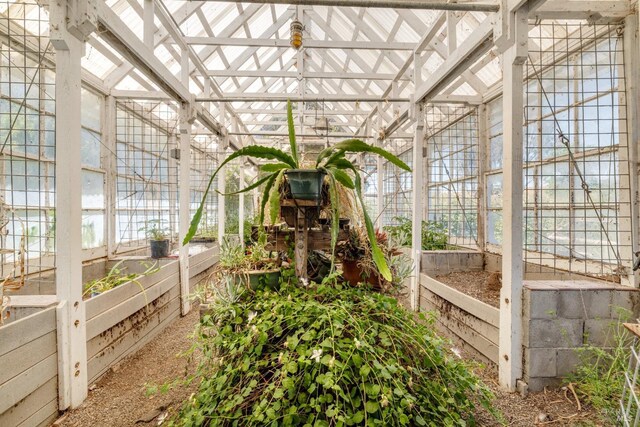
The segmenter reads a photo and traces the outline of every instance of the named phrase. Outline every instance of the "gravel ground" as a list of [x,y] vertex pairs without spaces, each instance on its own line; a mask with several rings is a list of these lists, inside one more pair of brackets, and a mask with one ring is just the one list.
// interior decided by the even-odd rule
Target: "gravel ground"
[[[612,425],[603,421],[596,411],[584,402],[580,402],[580,411],[576,401],[570,390],[561,388],[547,389],[543,392],[531,393],[524,397],[517,393],[508,393],[499,389],[497,371],[494,367],[485,367],[477,370],[477,373],[496,395],[494,406],[502,413],[508,426],[521,427],[540,426],[603,427]],[[478,416],[480,425],[488,427],[501,426],[486,411],[480,410]]]
[[500,284],[492,275],[496,274],[485,271],[470,271],[468,272],[461,272],[451,273],[447,275],[434,276],[437,280],[472,297],[495,307],[499,307],[500,293]]
[[[195,362],[176,356],[190,348],[192,341],[190,336],[198,320],[198,311],[196,306],[188,316],[179,319],[134,355],[125,359],[98,382],[83,405],[60,419],[56,425],[67,427],[96,427],[147,426],[158,425],[158,415],[165,413],[173,414],[195,389],[195,383],[188,387],[179,382],[167,392],[147,395],[150,386],[158,386],[179,380],[195,369]],[[525,427],[541,425],[587,427],[607,426],[592,409],[581,402],[582,408],[578,411],[576,402],[571,393],[558,389],[537,393],[532,393],[523,398],[518,394],[499,391],[496,367],[478,367],[477,373],[496,395],[495,406],[504,416],[508,426]],[[478,414],[479,426],[492,427],[501,425],[481,409]],[[539,422],[537,417],[545,415],[545,421]],[[140,421],[154,417],[150,422]],[[467,359],[470,355],[462,354]]]
[[[56,425],[67,427],[108,427],[157,425],[157,416],[150,422],[144,422],[139,420],[166,413],[173,414],[196,388],[194,383],[189,387],[184,386],[181,381],[185,374],[193,372],[196,362],[178,355],[190,348],[193,341],[189,336],[194,330],[199,318],[198,306],[192,307],[191,312],[186,316],[177,320],[135,354],[126,358],[104,376],[89,393],[88,399],[78,408],[66,414]],[[179,380],[165,393],[160,392],[148,395],[149,388],[171,383],[175,380]]]

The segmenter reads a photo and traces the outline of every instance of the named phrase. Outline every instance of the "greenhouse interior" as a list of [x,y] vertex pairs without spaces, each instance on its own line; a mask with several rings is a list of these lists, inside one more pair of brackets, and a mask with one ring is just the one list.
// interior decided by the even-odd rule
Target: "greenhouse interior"
[[640,50],[638,1],[621,0],[0,0],[0,427],[54,426],[640,426],[640,167]]

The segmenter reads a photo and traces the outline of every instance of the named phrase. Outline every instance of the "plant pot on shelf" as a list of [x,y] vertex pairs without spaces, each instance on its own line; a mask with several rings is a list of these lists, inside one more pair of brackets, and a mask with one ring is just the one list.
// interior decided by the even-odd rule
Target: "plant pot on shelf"
[[271,270],[260,270],[248,271],[240,273],[233,273],[233,275],[235,282],[248,287],[253,290],[256,290],[260,284],[263,284],[266,288],[274,290],[279,289],[279,280],[282,272],[278,269]]
[[326,173],[324,171],[316,169],[309,170],[305,169],[293,169],[285,172],[286,177],[289,184],[292,198],[302,200],[311,200],[321,202],[322,198],[322,191],[324,179]]
[[169,256],[170,241],[167,239],[163,240],[150,240],[151,256],[152,258],[157,259]]

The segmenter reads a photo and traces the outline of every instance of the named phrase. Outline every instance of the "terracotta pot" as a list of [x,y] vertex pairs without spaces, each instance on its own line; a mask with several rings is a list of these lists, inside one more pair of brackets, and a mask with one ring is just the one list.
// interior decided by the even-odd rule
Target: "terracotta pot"
[[[342,263],[343,274],[342,272],[343,277],[351,286],[355,286],[359,283],[365,282],[365,279],[363,277],[363,270],[360,266],[357,260],[343,260]],[[366,283],[370,284],[374,289],[380,289],[380,284],[377,275],[373,274],[366,279]]]

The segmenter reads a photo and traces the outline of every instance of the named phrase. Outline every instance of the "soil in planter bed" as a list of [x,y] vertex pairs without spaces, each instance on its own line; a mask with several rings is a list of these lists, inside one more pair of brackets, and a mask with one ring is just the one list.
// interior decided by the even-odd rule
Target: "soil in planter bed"
[[488,285],[488,281],[496,278],[490,276],[495,273],[484,271],[470,271],[466,272],[456,272],[445,275],[441,275],[435,276],[435,279],[463,293],[488,304],[499,309],[500,293],[499,285]]
[[[93,386],[86,401],[78,408],[71,411],[54,425],[68,427],[94,427],[153,426],[158,425],[158,417],[147,423],[139,420],[167,411],[172,415],[197,388],[195,381],[190,387],[183,386],[182,380],[186,373],[192,373],[197,365],[197,360],[189,360],[179,355],[190,348],[193,340],[190,336],[199,320],[199,310],[197,305],[192,305],[190,313],[186,316],[177,319],[151,341],[134,354],[123,359]],[[148,386],[154,385],[158,387],[175,381],[176,385],[163,394],[159,391],[151,395],[147,395]]]

